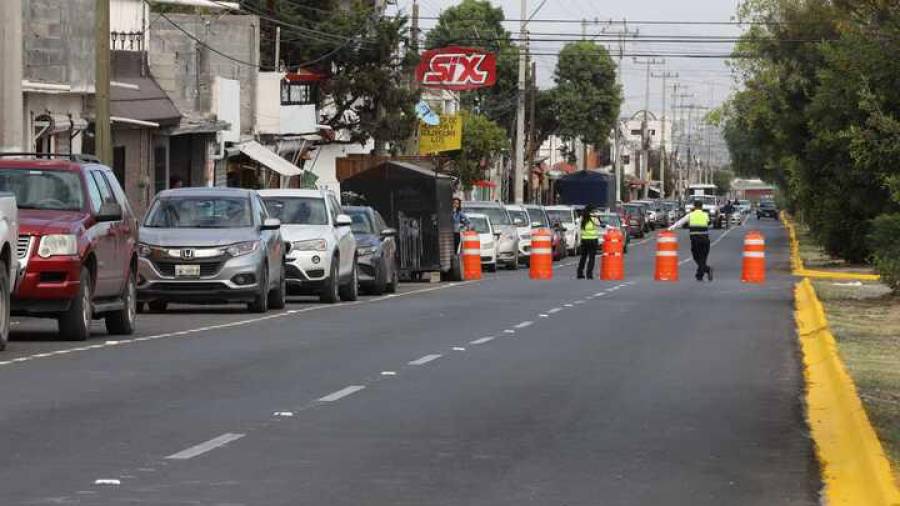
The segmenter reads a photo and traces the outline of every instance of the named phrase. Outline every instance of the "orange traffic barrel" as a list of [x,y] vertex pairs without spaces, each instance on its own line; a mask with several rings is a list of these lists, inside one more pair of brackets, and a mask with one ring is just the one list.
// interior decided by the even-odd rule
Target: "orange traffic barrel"
[[677,236],[674,232],[668,231],[663,231],[658,234],[657,241],[655,276],[655,281],[677,282],[679,278],[678,261],[678,241]]
[[547,229],[537,229],[532,232],[530,259],[530,272],[529,274],[531,279],[546,280],[552,279],[553,273],[553,258],[552,239],[551,232]]
[[613,228],[608,230],[604,236],[603,251],[601,269],[601,280],[620,280],[624,279],[624,259],[623,255],[624,247],[624,242],[622,232],[617,228]]
[[760,284],[765,282],[765,239],[762,233],[753,229],[747,233],[744,241],[742,282]]
[[480,280],[482,277],[481,252],[481,246],[479,234],[474,231],[462,231],[462,250],[463,280]]

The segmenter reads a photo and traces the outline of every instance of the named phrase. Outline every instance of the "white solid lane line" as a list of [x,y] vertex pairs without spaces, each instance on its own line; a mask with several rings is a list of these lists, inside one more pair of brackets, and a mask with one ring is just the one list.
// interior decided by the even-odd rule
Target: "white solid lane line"
[[318,399],[318,401],[323,402],[334,402],[348,396],[367,388],[362,385],[352,385],[327,395]]
[[442,357],[442,354],[430,354],[409,362],[408,364],[411,365],[418,366],[423,365]]
[[472,341],[471,340],[469,344],[476,345],[478,345],[486,343],[491,341],[495,338],[490,336],[488,337],[483,337]]
[[522,329],[532,325],[535,322],[531,321],[524,321],[514,326],[515,329]]
[[170,460],[184,460],[191,459],[244,437],[244,434],[226,433],[210,440],[165,457]]

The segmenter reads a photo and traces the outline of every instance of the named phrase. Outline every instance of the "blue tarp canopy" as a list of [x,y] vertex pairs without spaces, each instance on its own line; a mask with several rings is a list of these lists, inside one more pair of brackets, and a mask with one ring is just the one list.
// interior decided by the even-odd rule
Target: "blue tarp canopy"
[[614,179],[611,175],[592,171],[579,171],[558,179],[555,183],[556,192],[559,194],[561,203],[568,205],[585,205],[592,204],[599,207],[605,208],[614,206],[615,190],[615,184]]

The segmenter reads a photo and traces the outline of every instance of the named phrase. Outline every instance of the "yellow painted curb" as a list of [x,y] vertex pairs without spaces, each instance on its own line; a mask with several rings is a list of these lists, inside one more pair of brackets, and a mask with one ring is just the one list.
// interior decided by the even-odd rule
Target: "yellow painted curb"
[[796,237],[796,231],[793,223],[783,211],[781,215],[782,222],[788,231],[790,247],[792,273],[796,276],[818,278],[843,280],[878,281],[881,279],[879,275],[873,274],[855,273],[812,270],[806,269],[799,253],[799,243]]
[[809,279],[804,277],[795,287],[796,308],[795,316],[803,357],[806,392],[807,419],[815,444],[825,486],[826,504],[830,506],[900,506],[900,493],[895,482],[890,466],[875,432],[869,421],[854,384],[839,356],[836,342],[828,327],[824,310]]

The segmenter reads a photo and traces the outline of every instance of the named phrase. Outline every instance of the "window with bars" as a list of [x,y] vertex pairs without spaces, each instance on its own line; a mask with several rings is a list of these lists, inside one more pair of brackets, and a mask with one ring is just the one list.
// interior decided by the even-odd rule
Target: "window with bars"
[[316,85],[312,84],[283,81],[281,85],[281,105],[301,105],[316,104],[318,96],[318,89]]

